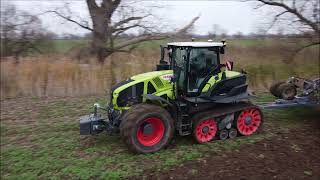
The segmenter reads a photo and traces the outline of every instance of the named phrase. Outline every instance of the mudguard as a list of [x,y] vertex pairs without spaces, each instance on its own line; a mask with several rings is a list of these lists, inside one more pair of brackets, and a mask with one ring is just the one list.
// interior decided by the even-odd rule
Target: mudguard
[[145,94],[142,96],[148,100],[153,101],[157,101],[170,105],[168,106],[173,106],[172,102],[171,104],[167,99],[162,98],[162,97],[151,94]]

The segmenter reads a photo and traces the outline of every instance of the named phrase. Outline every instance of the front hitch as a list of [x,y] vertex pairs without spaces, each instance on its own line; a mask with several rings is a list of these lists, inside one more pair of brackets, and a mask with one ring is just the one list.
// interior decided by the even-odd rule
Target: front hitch
[[[118,133],[119,131],[120,120],[118,119],[120,118],[119,114],[115,114],[113,108],[109,106],[105,108],[102,108],[99,103],[95,103],[93,107],[93,111],[92,114],[80,117],[80,135],[95,135],[100,133],[105,130],[108,134]],[[103,116],[97,112],[99,109],[103,110],[107,112],[108,116]]]
[[80,117],[80,135],[93,135],[101,133],[102,131],[106,129],[107,125],[107,123],[104,118],[95,114],[92,114],[88,115]]
[[87,115],[80,117],[80,135],[93,135],[101,133],[102,131],[107,129],[108,125],[108,123],[105,119],[105,118],[100,115],[98,115],[98,109],[101,109],[106,111],[109,109],[107,108],[102,108],[99,103],[95,103],[93,107],[93,113],[89,115]]

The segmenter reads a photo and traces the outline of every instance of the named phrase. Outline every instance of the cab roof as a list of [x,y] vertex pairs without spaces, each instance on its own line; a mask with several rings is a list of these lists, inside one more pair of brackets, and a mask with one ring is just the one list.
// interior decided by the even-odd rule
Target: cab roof
[[221,42],[172,42],[167,44],[169,46],[189,47],[222,47],[226,45]]

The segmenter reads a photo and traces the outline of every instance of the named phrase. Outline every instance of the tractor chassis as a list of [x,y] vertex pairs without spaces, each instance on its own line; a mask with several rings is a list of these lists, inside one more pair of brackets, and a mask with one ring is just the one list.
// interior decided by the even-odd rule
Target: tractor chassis
[[[218,130],[229,129],[234,125],[234,120],[236,120],[236,114],[242,110],[250,108],[260,108],[250,103],[244,102],[239,102],[237,103],[228,103],[224,104],[216,103],[196,104],[192,103],[185,106],[177,103],[173,103],[178,107],[169,109],[175,109],[173,113],[172,110],[170,113],[176,120],[175,128],[180,136],[191,135],[193,128],[193,121],[200,118],[215,118],[218,122]],[[119,133],[119,129],[122,116],[112,116],[112,108],[107,108],[102,110],[107,111],[108,116],[104,116],[105,112],[101,113],[102,114],[98,113],[98,108],[95,108],[94,113],[80,117],[80,135],[96,135],[104,131],[111,135]]]
[[[178,108],[172,108],[176,112],[171,112],[177,121],[176,125],[176,129],[180,135],[187,135],[191,134],[192,128],[192,122],[195,118],[199,118],[196,114],[200,114],[202,117],[206,115],[209,117],[221,119],[219,121],[219,130],[225,129],[235,118],[234,114],[244,109],[252,106],[253,108],[254,105],[247,103],[236,103],[218,104],[212,103],[213,108],[201,108],[201,104],[196,105],[192,103],[194,105],[186,105],[187,109],[191,109],[190,111],[177,104]],[[119,133],[119,128],[121,120],[121,116],[114,112],[113,108],[102,109],[107,111],[108,115],[107,117],[97,113],[97,109],[95,107],[95,112],[92,114],[80,117],[80,135],[95,135],[105,131],[109,134]],[[277,99],[273,102],[268,102],[254,107],[263,109],[274,109],[296,107],[320,107],[320,96],[310,96],[297,96],[292,100]],[[192,117],[185,118],[188,113],[194,114],[190,116]]]

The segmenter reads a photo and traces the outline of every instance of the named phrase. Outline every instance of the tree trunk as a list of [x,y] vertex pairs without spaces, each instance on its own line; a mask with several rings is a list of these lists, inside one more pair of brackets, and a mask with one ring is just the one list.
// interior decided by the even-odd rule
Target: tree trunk
[[91,51],[92,53],[97,55],[98,62],[102,64],[103,64],[105,59],[108,55],[106,45],[108,41],[109,33],[109,24],[111,19],[107,17],[109,16],[108,12],[107,10],[103,8],[98,6],[94,0],[87,0],[87,3],[90,15],[92,20],[93,26],[93,39],[91,47]]
[[92,44],[91,47],[91,53],[97,55],[98,62],[102,64],[104,63],[105,58],[109,56],[107,52],[106,46],[107,38],[101,37],[98,33],[94,33],[93,38]]

